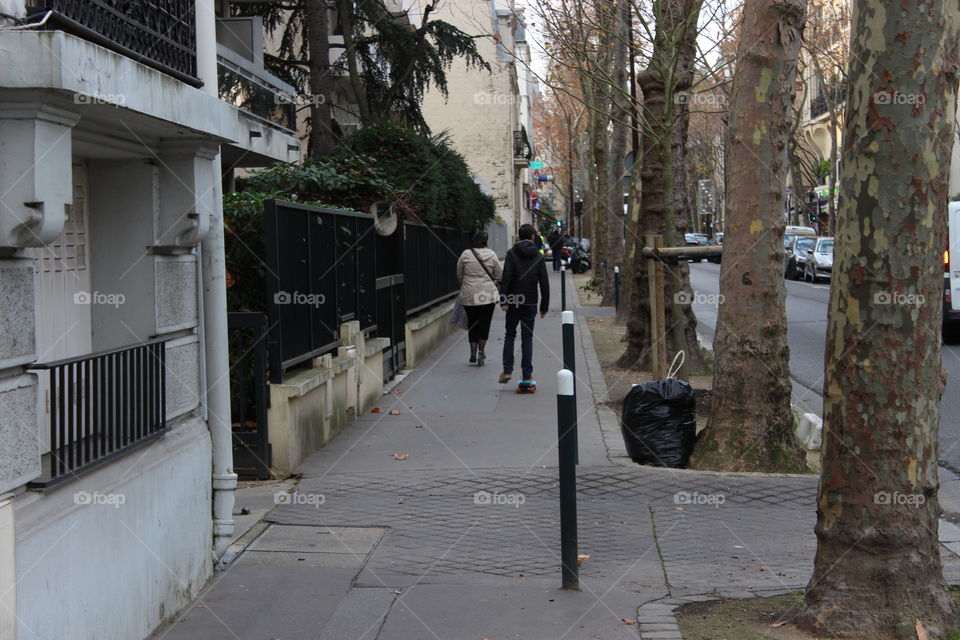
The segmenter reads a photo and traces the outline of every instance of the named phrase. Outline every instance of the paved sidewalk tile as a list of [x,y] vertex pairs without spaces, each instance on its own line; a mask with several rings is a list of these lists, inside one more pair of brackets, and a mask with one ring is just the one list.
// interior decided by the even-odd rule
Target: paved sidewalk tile
[[[560,590],[560,545],[555,376],[562,363],[558,277],[550,273],[554,292],[550,315],[536,321],[535,365],[538,393],[518,396],[513,385],[498,385],[504,314],[495,314],[486,367],[470,366],[465,334],[452,335],[381,400],[379,413],[361,415],[327,446],[300,465],[299,501],[278,505],[233,548],[238,557],[206,587],[197,604],[155,635],[170,640],[244,640],[321,638],[325,640],[441,640],[680,639],[673,610],[687,601],[765,594],[803,588],[812,570],[817,477],[694,472],[640,467],[626,459],[616,414],[593,404],[607,393],[583,314],[578,313],[576,337],[580,464],[577,470],[580,591]],[[960,582],[960,528],[945,522],[941,526],[947,580]],[[568,281],[568,304],[578,310],[572,279]]]

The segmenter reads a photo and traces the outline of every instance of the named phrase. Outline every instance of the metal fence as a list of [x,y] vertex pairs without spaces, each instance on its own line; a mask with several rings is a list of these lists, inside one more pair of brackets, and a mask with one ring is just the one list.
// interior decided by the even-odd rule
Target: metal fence
[[385,376],[389,376],[404,364],[403,353],[406,317],[457,295],[456,262],[461,252],[468,247],[466,234],[455,230],[404,222],[391,236],[379,236],[374,227],[374,215],[315,207],[278,200],[265,201],[264,228],[266,267],[266,305],[269,322],[269,379],[275,383],[282,381],[284,371],[326,353],[334,352],[339,345],[339,325],[356,319],[366,336],[390,338],[391,348],[384,354]]
[[47,487],[74,476],[115,456],[157,438],[167,430],[166,419],[165,340],[156,339],[131,347],[120,348],[46,363],[34,363],[29,369],[41,371],[47,378],[49,417],[48,423],[50,451],[42,460],[44,474],[29,485],[35,487]]
[[230,367],[231,418],[234,458],[233,469],[242,478],[269,479],[272,461],[272,452],[269,440],[268,413],[270,400],[267,385],[267,317],[261,312],[229,312],[228,317]]

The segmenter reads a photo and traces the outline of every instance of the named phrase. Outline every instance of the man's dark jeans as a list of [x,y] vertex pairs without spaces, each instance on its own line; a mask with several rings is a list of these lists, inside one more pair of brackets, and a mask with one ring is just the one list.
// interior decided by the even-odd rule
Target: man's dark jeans
[[537,305],[510,305],[507,311],[505,320],[506,330],[503,353],[503,372],[512,374],[514,366],[514,349],[518,323],[521,328],[521,367],[523,379],[531,379],[533,374],[532,356],[533,348],[533,334],[535,321],[537,314]]
[[552,257],[553,261],[553,271],[560,271],[562,257],[559,248],[553,249],[553,253]]

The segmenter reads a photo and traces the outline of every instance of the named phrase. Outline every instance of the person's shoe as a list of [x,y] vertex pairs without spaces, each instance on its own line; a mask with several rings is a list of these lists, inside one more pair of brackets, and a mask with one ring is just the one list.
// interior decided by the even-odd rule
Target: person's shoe
[[509,382],[513,374],[504,372],[500,374],[498,381],[501,384]]
[[477,360],[477,365],[479,366],[483,366],[485,361],[485,353],[481,351],[479,352],[478,352],[476,360]]
[[470,358],[469,359],[469,363],[471,363],[472,364],[477,362],[477,357],[475,354],[471,354]]

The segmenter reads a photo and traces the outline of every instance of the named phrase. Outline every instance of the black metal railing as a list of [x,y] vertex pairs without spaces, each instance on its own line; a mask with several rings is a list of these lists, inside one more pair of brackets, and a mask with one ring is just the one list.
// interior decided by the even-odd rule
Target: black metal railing
[[521,130],[513,132],[514,160],[524,160],[528,161],[532,158],[533,154],[532,148],[529,141],[525,127],[521,127]]
[[265,251],[267,267],[265,292],[270,331],[270,382],[279,383],[285,369],[332,351],[339,345],[339,325],[357,319],[365,332],[376,330],[376,279],[375,234],[372,215],[322,208],[268,199],[265,203],[264,222]]
[[269,479],[272,460],[272,451],[269,439],[268,421],[269,395],[267,384],[267,319],[265,314],[258,312],[229,312],[228,316],[230,369],[231,421],[235,472],[243,479]]
[[810,118],[813,119],[829,111],[831,104],[836,108],[845,101],[845,88],[838,86],[830,88],[821,88],[821,92],[815,97],[811,99],[810,106]]
[[196,46],[196,3],[191,0],[135,0],[120,2],[113,0],[28,0],[27,5],[32,17],[48,11],[52,12],[49,23],[176,77],[185,82],[197,86],[203,84],[197,79]]
[[403,228],[404,270],[404,280],[407,315],[411,315],[429,307],[455,297],[459,288],[456,276],[456,267],[460,254],[469,247],[466,234],[451,228],[433,227],[410,223],[405,223]]
[[389,374],[404,364],[404,354],[397,350],[403,347],[407,317],[453,297],[457,294],[456,265],[460,253],[468,247],[467,234],[457,230],[405,222],[390,236],[378,236],[372,215],[272,200],[264,202],[265,286],[268,333],[269,381],[282,383],[284,371],[340,347],[339,328],[343,322],[357,320],[366,335],[391,339],[390,353],[384,355]]
[[43,459],[44,472],[40,480],[30,483],[33,487],[46,487],[75,476],[89,468],[158,437],[166,431],[165,340],[157,339],[132,347],[122,348],[46,363],[36,363],[29,368],[46,373],[47,398],[43,399],[49,415],[49,452]]

